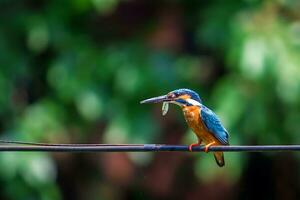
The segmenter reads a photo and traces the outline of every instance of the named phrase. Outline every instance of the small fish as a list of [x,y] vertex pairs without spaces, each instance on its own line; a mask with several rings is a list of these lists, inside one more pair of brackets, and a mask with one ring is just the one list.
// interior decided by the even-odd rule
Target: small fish
[[163,102],[162,109],[162,114],[164,117],[167,113],[169,108],[169,103],[165,102]]

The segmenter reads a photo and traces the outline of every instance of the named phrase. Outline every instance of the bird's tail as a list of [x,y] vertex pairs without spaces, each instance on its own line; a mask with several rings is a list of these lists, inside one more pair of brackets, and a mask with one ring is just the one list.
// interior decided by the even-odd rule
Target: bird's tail
[[223,152],[215,152],[214,155],[216,162],[217,163],[219,167],[223,167],[225,164],[224,156]]

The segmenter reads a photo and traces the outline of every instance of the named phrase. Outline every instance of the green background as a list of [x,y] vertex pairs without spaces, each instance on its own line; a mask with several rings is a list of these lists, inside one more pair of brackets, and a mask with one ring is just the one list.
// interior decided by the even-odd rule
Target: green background
[[[178,88],[189,88],[198,91],[205,105],[217,113],[230,134],[230,144],[235,145],[278,144],[300,144],[300,2],[295,0],[256,0],[198,1],[84,0],[60,1],[0,0],[0,130],[2,139],[36,142],[63,143],[144,143],[189,144],[196,141],[194,134],[188,129],[179,107],[171,105],[168,115],[161,117],[161,105],[139,105],[140,100],[164,94]],[[0,153],[0,199],[36,199],[50,200],[63,199],[190,199],[299,199],[299,155],[295,153],[226,153],[226,167],[218,168],[211,154],[193,153],[100,153],[82,154],[60,153]]]

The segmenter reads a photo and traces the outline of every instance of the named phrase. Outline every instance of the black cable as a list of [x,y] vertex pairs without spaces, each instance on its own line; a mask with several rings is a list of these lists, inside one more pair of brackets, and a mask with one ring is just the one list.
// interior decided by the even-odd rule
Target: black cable
[[[6,140],[0,140],[0,145],[7,144],[17,144],[24,145],[41,146],[127,146],[132,144],[97,144],[91,144],[85,143],[87,144],[81,143],[49,143],[31,142],[20,141]],[[142,144],[136,144],[139,145],[144,145]]]
[[[4,152],[5,151],[28,151],[51,152],[166,152],[175,151],[188,152],[188,146],[182,145],[173,145],[151,144],[86,144],[69,144],[65,145],[61,144],[41,145],[22,145],[2,144],[0,147],[0,151]],[[300,145],[261,145],[259,146],[215,146],[209,147],[209,151],[239,152],[277,152],[296,151],[300,151]],[[193,152],[203,152],[205,147],[203,146],[193,147]]]

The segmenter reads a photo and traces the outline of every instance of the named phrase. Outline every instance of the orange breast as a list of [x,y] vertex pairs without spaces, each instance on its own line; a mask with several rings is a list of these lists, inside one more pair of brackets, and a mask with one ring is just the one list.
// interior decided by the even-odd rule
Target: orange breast
[[216,142],[216,144],[220,144],[218,140],[213,136],[213,134],[208,131],[205,127],[202,121],[200,116],[201,110],[202,109],[197,106],[187,106],[183,108],[183,111],[185,119],[189,126],[197,136],[197,137],[205,143],[207,144],[212,142]]

